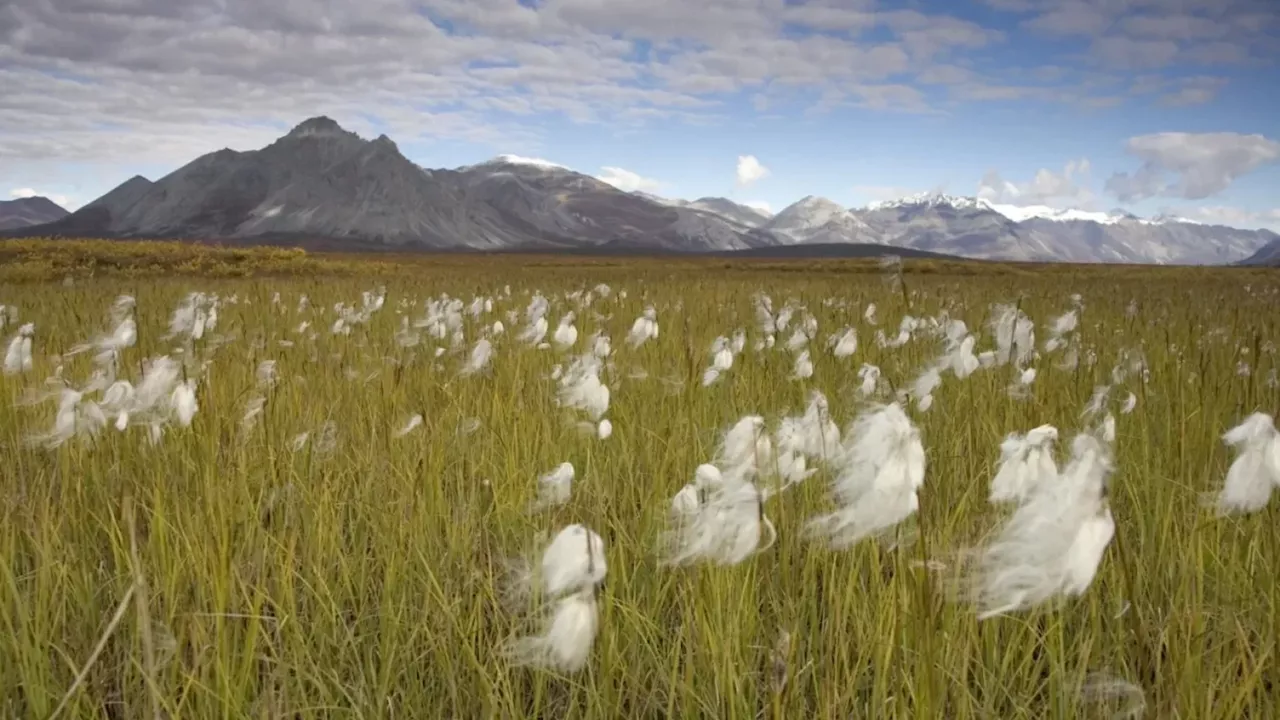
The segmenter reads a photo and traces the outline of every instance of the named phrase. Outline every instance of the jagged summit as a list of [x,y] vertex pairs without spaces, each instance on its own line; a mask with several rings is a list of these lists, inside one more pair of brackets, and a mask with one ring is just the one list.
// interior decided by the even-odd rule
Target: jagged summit
[[292,129],[286,137],[301,137],[315,135],[330,135],[353,134],[343,128],[334,120],[327,116],[321,115],[304,120]]
[[955,196],[939,192],[927,192],[915,194],[892,200],[874,202],[867,205],[866,209],[871,211],[895,208],[918,207],[929,207],[933,208],[947,206],[957,209],[992,209],[991,204],[981,198],[961,196]]

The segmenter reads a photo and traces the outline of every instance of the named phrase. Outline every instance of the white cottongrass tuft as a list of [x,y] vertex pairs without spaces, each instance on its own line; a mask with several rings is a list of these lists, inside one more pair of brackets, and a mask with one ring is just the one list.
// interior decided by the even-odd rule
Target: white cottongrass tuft
[[559,379],[560,387],[558,399],[562,406],[587,412],[593,420],[600,420],[608,410],[610,399],[610,389],[600,381],[599,374],[602,368],[602,360],[591,352],[577,357],[563,373]]
[[40,444],[49,449],[56,448],[77,435],[96,435],[107,423],[106,415],[96,403],[84,400],[83,393],[64,387],[59,394],[59,402],[52,427],[49,432],[36,435],[29,439],[29,443]]
[[626,341],[633,349],[650,340],[659,338],[659,327],[656,319],[657,315],[653,306],[647,306],[642,315],[635,320],[627,337]]
[[528,578],[529,587],[536,587],[545,596],[556,597],[596,586],[603,582],[607,573],[603,541],[599,535],[580,524],[572,524],[561,529],[543,551],[539,567],[540,573],[537,578]]
[[780,453],[790,451],[801,454],[815,460],[825,461],[834,456],[840,451],[841,434],[838,427],[830,417],[830,412],[828,400],[821,392],[815,390],[810,392],[810,401],[803,416],[783,418],[776,433],[776,445]]
[[544,596],[551,599],[550,604],[543,606],[543,629],[539,635],[515,638],[504,646],[503,654],[515,665],[540,667],[568,673],[577,672],[585,666],[598,629],[599,620],[596,594],[607,573],[603,540],[596,533],[576,523],[561,530],[543,552],[540,567],[540,576],[536,579],[526,575],[520,581],[524,589],[539,588]]
[[1042,425],[1031,430],[1024,435],[1019,433],[1010,433],[1001,444],[1001,457],[997,471],[991,483],[989,502],[993,503],[1010,502],[1021,503],[1035,490],[1045,484],[1055,482],[1058,476],[1058,468],[1053,456],[1053,445],[1058,437],[1058,430],[1052,425]]
[[473,375],[482,371],[489,367],[493,353],[493,347],[490,341],[486,338],[480,338],[475,344],[465,365],[460,369],[459,374],[465,376]]
[[973,596],[981,619],[1032,608],[1060,595],[1075,596],[1083,594],[1092,582],[1106,548],[1114,536],[1115,524],[1106,501],[1106,483],[1113,469],[1110,445],[1092,433],[1082,432],[1073,439],[1071,459],[1056,481],[1038,485],[1009,519],[992,542],[982,550],[973,580]]
[[561,318],[557,327],[553,335],[553,341],[558,349],[567,349],[576,344],[578,337],[578,328],[574,325],[575,315],[574,311],[569,311]]
[[1137,402],[1137,397],[1134,393],[1129,392],[1122,405],[1120,412],[1122,414],[1129,414],[1136,408]]
[[918,492],[923,484],[926,468],[925,453],[919,432],[897,403],[872,407],[860,415],[846,432],[847,444],[831,463],[836,469],[831,488],[839,509],[808,521],[809,533],[827,538],[833,547],[842,548],[866,538],[881,535],[915,513],[918,508]]
[[533,507],[534,510],[541,510],[562,505],[568,502],[571,496],[572,488],[572,483],[575,477],[575,469],[571,462],[564,462],[551,471],[538,477],[539,489],[538,497]]
[[11,375],[30,371],[33,367],[32,344],[32,337],[35,327],[33,323],[26,323],[20,327],[19,331],[10,342],[5,353],[3,368],[4,374]]
[[803,380],[812,377],[814,371],[814,367],[808,350],[804,350],[795,358],[792,375],[792,378],[796,380]]
[[997,345],[994,357],[995,365],[1005,365],[1011,362],[1018,368],[1022,368],[1035,352],[1035,341],[1034,324],[1026,314],[1016,307],[1009,305],[997,305],[992,308],[992,315],[989,321],[989,329]]
[[858,338],[856,329],[849,327],[845,327],[841,332],[831,335],[828,341],[828,345],[832,350],[832,354],[837,358],[846,358],[852,355],[857,351],[858,345]]
[[858,391],[863,397],[869,397],[875,394],[881,374],[880,368],[874,365],[864,363],[860,368],[857,374],[861,382]]
[[195,379],[188,379],[174,388],[170,397],[170,402],[173,414],[179,424],[184,427],[190,426],[196,413],[199,409],[195,393]]
[[1280,484],[1280,434],[1276,430],[1272,416],[1262,413],[1253,413],[1241,423],[1227,431],[1222,437],[1224,443],[1236,450],[1237,455],[1229,468],[1222,488],[1217,497],[1216,505],[1220,513],[1251,513],[1260,510],[1268,504],[1273,489]]
[[[681,517],[676,529],[666,535],[671,552],[666,562],[675,566],[700,561],[705,561],[721,565],[735,565],[755,554],[769,548],[776,539],[776,530],[763,512],[764,495],[754,484],[731,477],[706,489],[706,501],[700,503],[695,511]],[[770,538],[761,546],[762,532],[767,532]]]
[[[767,491],[761,490],[754,482],[762,470],[775,468],[773,447],[762,417],[751,415],[742,418],[723,435],[715,464],[704,464],[697,469],[693,491],[683,489],[672,502],[672,513],[675,527],[664,535],[668,551],[666,564],[681,565],[701,561],[722,565],[735,565],[771,547],[776,538],[776,530],[764,513]],[[767,533],[769,538],[762,543],[762,537]]]
[[414,413],[405,424],[394,433],[394,438],[400,438],[405,436],[423,424],[424,420],[423,415]]

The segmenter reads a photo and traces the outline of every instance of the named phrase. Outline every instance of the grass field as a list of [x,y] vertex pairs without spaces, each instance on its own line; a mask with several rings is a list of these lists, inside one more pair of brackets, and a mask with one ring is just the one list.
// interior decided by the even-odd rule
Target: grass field
[[[264,250],[183,250],[166,244],[0,242],[0,301],[18,314],[0,333],[7,348],[20,323],[34,323],[32,368],[0,379],[0,717],[59,717],[1054,718],[1280,718],[1280,509],[1219,519],[1203,498],[1220,487],[1231,457],[1219,436],[1250,413],[1280,411],[1276,352],[1280,274],[1259,270],[1051,268],[906,262],[905,289],[891,285],[873,263],[464,257],[356,259]],[[928,455],[914,542],[896,548],[869,540],[837,552],[805,534],[805,521],[832,508],[827,467],[766,504],[778,541],[734,566],[662,564],[670,498],[714,457],[721,434],[745,414],[776,420],[803,412],[813,390],[822,391],[841,430],[863,409],[858,367],[874,363],[884,374],[876,398],[888,401],[940,353],[940,340],[922,329],[900,348],[876,343],[877,328],[892,339],[903,316],[962,318],[983,351],[995,345],[985,321],[996,303],[1016,304],[1036,323],[1039,373],[1025,398],[1007,392],[1019,373],[1009,365],[980,369],[966,380],[945,376],[927,413],[906,402]],[[986,501],[1004,435],[1050,422],[1061,430],[1060,463],[1094,390],[1137,356],[1142,364],[1113,388],[1116,470],[1109,487],[1117,532],[1087,593],[988,621],[946,591],[958,552],[981,543],[1007,513]],[[513,665],[501,650],[517,634],[536,629],[537,615],[503,601],[511,564],[568,523],[584,523],[603,537],[609,573],[598,595],[599,627],[586,668],[570,674]],[[188,427],[169,418],[79,433],[55,447],[36,442],[54,426],[61,382],[83,389],[95,371],[95,351],[57,357],[112,331],[108,310],[122,293],[135,298],[137,342],[118,353],[118,376],[138,384],[147,360],[168,354],[194,386],[198,409]],[[601,379],[611,390],[608,439],[581,431],[582,413],[558,406],[555,368],[588,351],[597,330],[613,340]],[[518,339],[534,291],[550,300],[549,324],[574,309],[579,337],[573,349],[537,348]],[[168,335],[173,312],[193,290],[219,297],[217,323],[198,339]],[[1071,308],[1080,294],[1079,365],[1068,371],[1042,344],[1052,320]],[[757,351],[755,293],[797,310],[773,348]],[[578,471],[567,504],[532,512],[539,476],[568,460]],[[461,339],[413,326],[443,293],[462,302]],[[743,329],[748,343],[716,384],[702,386],[713,340]],[[784,346],[805,315],[816,319],[811,378],[792,379],[795,355]],[[335,302],[361,307],[362,292],[385,288],[385,305],[334,334]],[[624,338],[648,305],[654,308],[661,335],[633,349]],[[846,325],[857,329],[860,345],[852,357],[835,358],[826,339]],[[458,374],[481,336],[494,346],[490,366],[470,376]],[[258,378],[266,360],[275,361],[273,383]],[[863,317],[868,303],[877,304],[877,326]],[[414,413],[423,424],[397,437]],[[420,342],[406,348],[404,321]]]

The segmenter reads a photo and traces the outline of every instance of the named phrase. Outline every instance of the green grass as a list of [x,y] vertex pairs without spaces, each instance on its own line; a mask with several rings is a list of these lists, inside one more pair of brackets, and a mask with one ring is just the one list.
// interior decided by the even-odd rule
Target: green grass
[[[82,273],[74,286],[36,282],[0,286],[0,303],[15,304],[36,327],[36,370],[0,383],[0,717],[47,717],[67,698],[61,717],[344,717],[1097,718],[1113,716],[1122,705],[1082,703],[1085,678],[1098,672],[1142,687],[1148,718],[1280,718],[1280,509],[1218,521],[1200,497],[1219,486],[1230,459],[1218,436],[1250,412],[1280,410],[1280,392],[1266,382],[1276,363],[1278,275],[1261,272],[985,269],[966,274],[908,262],[914,315],[948,310],[978,330],[991,303],[1017,301],[1043,327],[1081,293],[1083,340],[1098,358],[1068,373],[1045,356],[1030,401],[1007,396],[1012,371],[982,371],[964,382],[947,375],[930,413],[911,412],[924,437],[929,466],[917,521],[922,542],[896,552],[868,543],[835,553],[803,537],[804,519],[830,508],[824,472],[768,504],[778,544],[736,567],[666,568],[656,552],[669,499],[713,453],[720,431],[746,413],[776,418],[802,411],[810,389],[823,390],[841,427],[855,416],[858,364],[873,362],[900,388],[938,351],[929,341],[880,350],[860,316],[866,303],[877,302],[881,326],[892,335],[904,310],[902,296],[860,264],[585,261],[469,259],[409,262],[377,277],[171,278]],[[1080,599],[978,624],[972,608],[946,600],[945,575],[918,566],[979,542],[1001,519],[985,497],[1003,435],[1052,422],[1068,444],[1083,406],[1126,348],[1143,350],[1151,376],[1120,387],[1140,397],[1134,413],[1120,416],[1111,501],[1118,528],[1093,587]],[[56,370],[51,356],[105,331],[105,309],[119,292],[138,300],[139,343],[123,354],[124,375],[137,379],[141,359],[173,351],[162,336],[175,303],[195,288],[249,301],[223,307],[217,332],[194,347],[209,363],[198,390],[200,410],[191,428],[171,428],[154,448],[141,428],[73,441],[51,452],[23,442],[52,423],[53,404],[16,405]],[[464,353],[433,359],[430,343],[412,353],[394,345],[398,302],[449,293],[464,300],[512,289],[487,322],[523,308],[535,287],[553,299],[552,326],[567,304],[562,295],[604,281],[629,294],[578,313],[581,339],[603,328],[615,341],[611,439],[581,437],[556,404],[550,369],[563,357],[519,345],[510,322],[487,375],[458,378]],[[535,535],[581,521],[604,536],[610,571],[600,599],[601,627],[588,668],[574,677],[508,666],[497,649],[530,621],[503,608],[500,597],[507,561],[534,549]],[[804,303],[821,323],[812,380],[791,382],[789,354],[745,352],[717,386],[698,385],[712,338],[743,326],[754,336],[751,293]],[[331,336],[332,306],[385,281],[387,307],[349,337]],[[579,470],[572,501],[549,513],[529,514],[537,476],[567,459]],[[239,424],[259,360],[277,359],[280,376],[258,426],[246,434]],[[634,351],[622,339],[647,302],[658,306],[661,338]],[[859,325],[861,349],[843,362],[818,349],[844,324]],[[330,422],[338,428],[332,452],[291,451],[291,438]],[[300,293],[312,297],[316,340],[293,335]],[[68,358],[62,376],[78,384],[89,378],[89,357]],[[424,427],[399,440],[391,435],[415,411],[426,416]],[[73,694],[67,693],[101,641],[101,650]],[[281,292],[285,311],[272,310],[271,293]],[[468,435],[458,429],[474,417],[481,427]],[[325,260],[359,269],[359,259]]]

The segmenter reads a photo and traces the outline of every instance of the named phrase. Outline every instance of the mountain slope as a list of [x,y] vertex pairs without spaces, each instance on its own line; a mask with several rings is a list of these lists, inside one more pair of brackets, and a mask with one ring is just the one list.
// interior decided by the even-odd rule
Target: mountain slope
[[878,244],[980,259],[1027,261],[1110,262],[1161,264],[1229,264],[1250,256],[1274,237],[1273,233],[1199,224],[1178,218],[1162,217],[1146,221],[1124,212],[1105,213],[1035,207],[993,205],[981,199],[928,193],[849,210],[823,198],[807,197],[778,213],[764,226],[795,243],[839,244]]
[[874,204],[858,213],[885,244],[976,258],[1027,261],[1050,261],[1059,259],[1043,241],[985,203],[972,198],[960,198],[943,195],[922,195],[895,201]]
[[509,235],[503,245],[516,248],[529,242],[520,242],[521,237],[534,239],[540,244],[564,247],[601,245],[608,243],[630,247],[649,247],[657,250],[680,251],[728,250],[776,244],[776,238],[696,207],[664,203],[636,193],[627,193],[592,177],[547,164],[514,160],[505,155],[491,161],[453,171],[469,204],[495,209],[500,224],[485,229],[494,234],[514,229],[518,235]]
[[704,197],[687,203],[686,207],[697,209],[712,213],[733,221],[741,225],[753,228],[759,228],[766,224],[772,217],[770,213],[758,208],[747,206],[722,197]]
[[1280,237],[1273,233],[1269,233],[1273,239],[1252,255],[1238,263],[1241,265],[1264,266],[1280,266]]
[[851,243],[880,244],[880,236],[858,215],[827,199],[814,196],[807,196],[774,215],[763,227],[796,243],[819,244]]
[[0,230],[21,228],[49,223],[60,219],[68,215],[68,211],[44,196],[34,196],[7,201],[0,201]]
[[590,247],[610,243],[674,251],[724,250],[775,244],[774,238],[700,209],[668,206],[619,190],[593,178],[553,165],[508,156],[457,170],[426,170],[409,161],[386,135],[367,142],[325,116],[305,120],[286,135],[258,151],[238,152],[226,149],[204,155],[155,182],[136,177],[78,212],[42,229],[61,234],[255,240],[284,239],[348,243],[351,247],[370,246],[475,249]]

